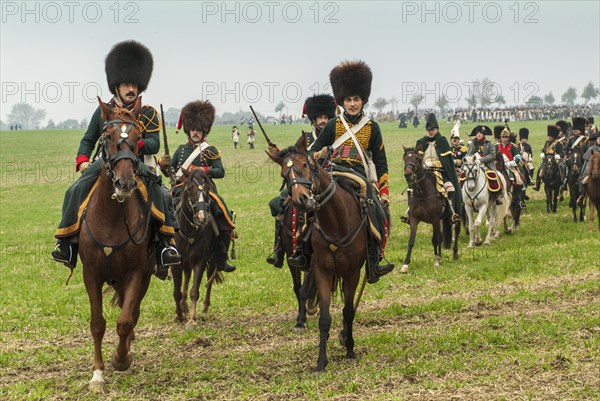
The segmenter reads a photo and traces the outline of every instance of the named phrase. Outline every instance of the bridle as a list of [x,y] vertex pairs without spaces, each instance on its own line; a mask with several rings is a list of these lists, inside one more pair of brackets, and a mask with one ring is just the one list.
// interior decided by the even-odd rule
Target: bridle
[[[200,229],[202,225],[198,223],[196,217],[199,212],[202,211],[209,213],[209,199],[202,201],[198,198],[195,202],[192,201],[192,197],[190,195],[189,186],[194,186],[204,195],[205,185],[209,185],[208,181],[200,183],[194,174],[186,183],[184,190],[184,199],[182,199],[181,206],[180,208],[185,219],[190,225],[190,226],[196,230]],[[187,214],[190,212],[193,213],[191,217]]]
[[[101,157],[107,175],[111,180],[114,185],[116,180],[114,169],[119,160],[128,159],[133,162],[136,176],[140,171],[140,160],[134,152],[135,146],[128,138],[130,130],[133,128],[140,129],[137,121],[118,119],[114,119],[108,121],[104,124],[100,139],[102,148]],[[117,152],[112,155],[109,154],[110,135],[108,132],[108,127],[113,127],[119,135],[119,139],[117,145]],[[120,149],[123,143],[127,143],[127,149]]]
[[317,211],[330,200],[336,191],[337,186],[334,179],[330,176],[330,183],[323,191],[318,192],[321,184],[318,167],[315,161],[307,154],[302,154],[307,160],[310,172],[310,179],[305,178],[302,171],[294,162],[298,152],[292,152],[282,160],[286,167],[282,174],[290,194],[295,185],[301,185],[308,189],[311,198],[315,199],[315,205],[311,211]]

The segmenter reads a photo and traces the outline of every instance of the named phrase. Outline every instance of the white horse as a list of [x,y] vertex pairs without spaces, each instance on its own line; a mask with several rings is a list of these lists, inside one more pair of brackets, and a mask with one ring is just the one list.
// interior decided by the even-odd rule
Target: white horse
[[[470,237],[468,248],[481,244],[480,230],[483,218],[483,215],[487,217],[489,227],[484,245],[489,245],[491,241],[499,236],[499,222],[497,218],[497,207],[494,202],[490,202],[490,192],[487,187],[484,166],[479,163],[473,156],[468,156],[463,159],[462,170],[464,173],[464,182],[462,190],[462,194],[465,211],[467,217]],[[478,213],[477,219],[473,218],[475,213]]]

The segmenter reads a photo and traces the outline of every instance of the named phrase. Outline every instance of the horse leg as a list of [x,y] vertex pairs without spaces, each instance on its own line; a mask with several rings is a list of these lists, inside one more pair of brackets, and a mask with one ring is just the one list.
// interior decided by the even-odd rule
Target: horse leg
[[476,234],[478,238],[479,236],[479,227],[475,228],[474,220],[473,215],[473,210],[468,209],[470,210],[466,210],[467,216],[467,221],[469,233],[469,241],[468,248],[472,248],[475,244]]
[[206,319],[211,302],[210,299],[211,299],[212,285],[214,284],[214,280],[212,280],[207,286],[204,300],[202,313],[201,316],[205,319]]
[[328,363],[327,354],[327,344],[331,323],[330,309],[331,295],[333,288],[334,280],[333,275],[322,271],[318,264],[312,267],[315,271],[315,276],[319,297],[319,308],[320,312],[319,323],[319,331],[320,335],[319,346],[319,354],[316,367],[314,369],[315,372],[320,372],[324,370]]
[[193,284],[190,293],[191,308],[188,321],[186,324],[186,328],[191,329],[195,328],[196,324],[197,304],[199,297],[199,289],[204,269],[203,270],[204,261],[201,261],[193,266],[193,270],[194,274],[193,279]]
[[461,223],[460,221],[454,224],[453,247],[453,259],[456,260],[459,258],[458,238],[460,233]]
[[553,202],[553,206],[552,211],[553,213],[557,213],[557,209],[558,199],[559,190],[556,190],[554,193]]
[[343,327],[339,337],[341,345],[346,347],[346,358],[352,360],[356,358],[354,350],[353,327],[353,323],[356,311],[354,307],[354,298],[360,275],[360,269],[356,269],[351,275],[343,281],[344,295],[344,301],[343,316],[344,320]]
[[306,314],[312,316],[318,311],[318,307],[317,290],[313,272],[311,271],[304,273],[304,279],[303,284],[300,290],[300,294],[303,305],[306,305],[305,310]]
[[179,323],[184,321],[184,315],[182,305],[182,294],[181,290],[183,273],[182,270],[181,265],[177,266],[174,266],[171,268],[173,280],[173,297],[175,302],[176,308],[176,319]]
[[409,223],[410,223],[410,235],[408,245],[407,253],[402,267],[400,270],[401,273],[408,273],[409,266],[411,259],[411,255],[413,247],[415,243],[416,233],[417,232],[418,220],[411,215]]
[[492,205],[492,206],[487,208],[486,212],[486,216],[489,224],[487,233],[484,245],[490,245],[492,239],[496,228],[498,216],[497,215],[497,211],[498,207],[496,205]]
[[186,263],[184,268],[183,261],[181,265],[183,270],[183,286],[182,293],[181,306],[184,318],[188,316],[189,310],[187,302],[189,285],[191,277],[192,271],[191,267]]
[[438,268],[441,260],[441,250],[442,240],[441,225],[439,220],[435,220],[433,224],[432,223],[433,229],[432,243],[434,250],[434,267]]
[[290,272],[292,277],[293,285],[293,290],[297,300],[298,307],[297,311],[297,315],[295,327],[295,332],[301,332],[306,328],[305,324],[306,320],[306,311],[305,298],[303,301],[301,294],[302,281],[301,280],[301,271],[298,269],[290,267]]
[[102,354],[102,342],[106,327],[106,323],[102,313],[102,285],[96,279],[96,275],[93,275],[84,265],[84,282],[89,298],[91,310],[91,315],[90,328],[94,343],[93,360],[93,377],[89,384],[90,390],[99,392],[103,391],[105,382],[103,376],[104,364]]
[[142,293],[141,283],[142,281],[141,272],[137,271],[131,273],[128,278],[123,284],[123,290],[120,298],[122,311],[117,321],[117,333],[119,336],[119,343],[111,362],[116,371],[126,371],[130,366],[133,359],[133,355],[130,351],[131,336],[136,322],[136,316],[139,316],[139,308],[141,303]]
[[[594,203],[590,197],[589,202],[589,225],[588,230],[589,232],[593,232],[593,227],[594,215],[595,207]],[[599,218],[599,228],[600,226],[600,216]]]

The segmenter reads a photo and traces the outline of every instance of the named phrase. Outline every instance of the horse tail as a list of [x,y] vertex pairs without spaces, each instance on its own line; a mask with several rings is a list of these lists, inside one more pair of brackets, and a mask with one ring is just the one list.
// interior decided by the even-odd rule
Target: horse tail
[[120,284],[121,283],[115,283],[114,286],[106,286],[103,291],[103,295],[107,295],[111,292],[113,293],[111,298],[110,303],[112,306],[117,307],[117,306],[121,307],[122,303],[122,300],[120,295],[122,292],[122,288]]

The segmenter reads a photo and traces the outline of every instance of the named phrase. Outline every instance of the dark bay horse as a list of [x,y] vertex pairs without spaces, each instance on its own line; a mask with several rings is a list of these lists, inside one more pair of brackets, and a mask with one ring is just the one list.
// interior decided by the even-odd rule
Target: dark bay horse
[[361,213],[361,209],[352,190],[341,183],[337,183],[329,174],[308,155],[306,134],[304,133],[295,146],[275,153],[269,153],[269,157],[276,163],[281,165],[281,174],[288,186],[292,202],[299,211],[308,212],[314,220],[314,231],[311,238],[313,251],[312,268],[317,286],[320,312],[319,325],[320,338],[319,347],[319,356],[314,371],[323,371],[328,363],[327,354],[327,344],[331,323],[330,306],[332,293],[336,286],[337,280],[341,279],[344,302],[343,315],[343,328],[339,337],[340,341],[346,348],[346,359],[355,359],[353,331],[353,323],[355,315],[354,298],[362,267],[365,263],[367,255],[367,247],[366,216]]
[[[436,188],[436,178],[433,172],[425,169],[421,155],[417,149],[404,147],[404,175],[412,192],[408,201],[410,211],[409,216],[410,234],[407,253],[401,271],[407,272],[410,264],[412,251],[415,241],[418,224],[422,221],[432,225],[433,229],[432,243],[434,250],[434,266],[438,268],[441,261],[441,255],[442,243],[446,249],[451,247],[453,238],[451,214],[446,201]],[[460,231],[460,221],[454,224],[454,236],[453,255],[454,259],[458,259],[458,238]]]
[[585,214],[585,207],[579,207],[577,204],[577,200],[580,195],[578,179],[581,171],[583,161],[581,152],[580,152],[579,148],[574,148],[573,151],[566,162],[568,167],[568,174],[567,181],[569,190],[570,198],[569,206],[572,210],[574,223],[577,223],[577,208],[579,208],[579,221],[583,223]]
[[562,184],[561,179],[558,161],[553,154],[547,154],[545,157],[545,163],[543,176],[543,180],[546,198],[547,213],[556,213],[559,193]]
[[[176,206],[176,214],[180,225],[180,229],[175,236],[177,247],[182,256],[181,265],[172,267],[174,290],[173,294],[176,307],[177,320],[183,323],[189,311],[187,325],[193,327],[196,323],[196,309],[199,296],[199,289],[205,270],[207,274],[207,286],[202,313],[203,317],[208,312],[213,281],[222,282],[222,273],[217,271],[213,263],[209,263],[217,245],[218,229],[214,216],[210,212],[209,204],[210,198],[210,191],[214,189],[214,185],[201,167],[190,171],[183,169],[185,180],[182,191]],[[192,287],[190,291],[191,311],[188,310],[187,297],[189,284],[192,272],[194,273]]]
[[598,216],[598,227],[600,231],[600,152],[593,152],[591,159],[589,162],[589,178],[587,184],[587,195],[589,199],[589,231],[593,232],[594,210],[595,209]]
[[100,176],[91,192],[87,206],[83,213],[79,244],[79,252],[83,265],[83,277],[91,307],[91,331],[94,343],[93,377],[89,389],[102,391],[104,384],[103,371],[102,342],[106,327],[102,303],[104,282],[114,289],[113,303],[118,305],[122,310],[117,322],[117,332],[119,336],[119,343],[111,363],[117,371],[126,371],[130,366],[134,357],[129,347],[135,338],[134,329],[139,319],[141,302],[148,288],[155,262],[154,247],[150,245],[149,225],[150,215],[150,193],[139,178],[140,162],[137,156],[138,142],[141,138],[137,120],[142,105],[139,97],[132,112],[117,107],[112,110],[99,99],[102,115],[106,123],[100,139],[102,146],[102,167]]
[[[521,170],[521,166],[517,166],[510,170],[506,164],[508,160],[501,152],[497,152],[495,164],[498,174],[501,174],[506,185],[506,195],[505,199],[509,204],[505,206],[506,213],[500,213],[500,215],[504,214],[503,221],[505,233],[511,233],[519,227],[520,223],[520,218],[525,200],[525,190],[524,185],[526,178],[525,174]],[[512,223],[509,227],[508,218],[512,218]]]
[[[313,315],[316,313],[317,297],[317,289],[312,270],[303,273],[299,268],[288,266],[292,277],[293,289],[298,305],[295,329],[298,333],[306,329],[307,315]],[[284,206],[284,215],[281,227],[281,242],[286,258],[292,255],[294,250],[294,241],[292,237],[294,230],[297,234],[301,232],[301,226],[304,222],[303,214],[298,211],[291,202]],[[292,229],[294,224],[297,230]],[[295,214],[295,218],[296,223],[293,223]]]

